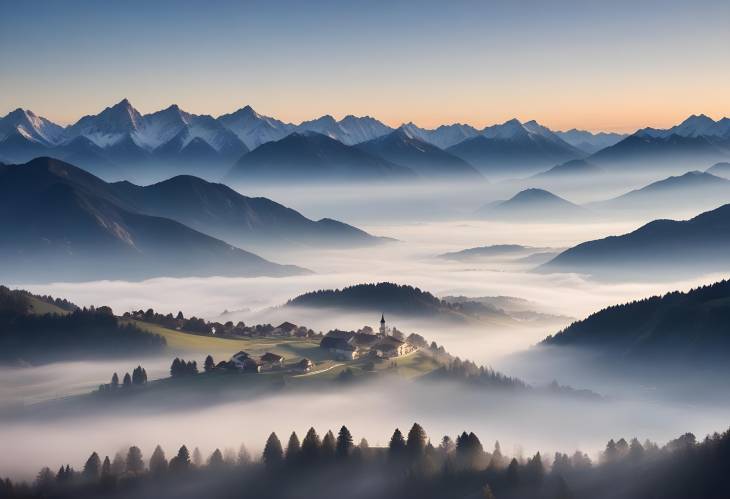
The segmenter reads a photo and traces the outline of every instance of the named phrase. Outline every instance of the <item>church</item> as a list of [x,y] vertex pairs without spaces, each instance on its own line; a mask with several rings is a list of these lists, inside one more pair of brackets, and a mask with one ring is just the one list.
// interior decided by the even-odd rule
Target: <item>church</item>
[[[367,356],[373,356],[379,358],[396,358],[407,354],[414,350],[413,346],[399,339],[392,335],[392,330],[388,328],[383,314],[381,313],[380,326],[377,334],[362,332],[333,330],[327,333],[321,341],[320,347],[326,349],[339,360],[353,360]],[[373,329],[367,328],[370,332]]]

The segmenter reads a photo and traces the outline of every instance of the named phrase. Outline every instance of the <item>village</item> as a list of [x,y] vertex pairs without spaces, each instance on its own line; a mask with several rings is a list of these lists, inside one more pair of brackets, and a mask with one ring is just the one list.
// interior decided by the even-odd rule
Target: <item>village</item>
[[[357,331],[331,330],[320,338],[319,347],[326,352],[331,359],[339,361],[351,361],[362,359],[380,360],[385,359],[396,359],[412,353],[418,349],[417,345],[408,341],[398,329],[386,327],[385,315],[381,315],[380,324],[377,334],[371,327],[367,326]],[[267,351],[263,355],[255,356],[245,351],[239,351],[226,361],[222,361],[215,365],[215,370],[254,373],[279,370],[286,370],[301,374],[309,373],[315,366],[314,362],[307,358],[296,359],[294,363],[286,364],[287,360],[284,356]],[[272,329],[271,334],[275,336],[308,337],[307,333],[311,331],[288,322],[283,323]]]

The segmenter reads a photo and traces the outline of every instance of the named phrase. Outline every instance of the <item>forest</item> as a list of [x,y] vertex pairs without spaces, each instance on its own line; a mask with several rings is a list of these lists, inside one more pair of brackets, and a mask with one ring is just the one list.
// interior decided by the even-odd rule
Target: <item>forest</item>
[[371,446],[364,438],[358,442],[347,427],[343,426],[335,433],[328,431],[322,437],[311,427],[302,439],[293,431],[285,441],[272,431],[258,456],[254,457],[243,444],[238,451],[215,449],[205,460],[199,449],[183,445],[170,456],[158,445],[147,459],[139,447],[133,445],[111,457],[92,451],[84,464],[77,469],[66,463],[42,468],[31,483],[0,480],[0,498],[38,498],[157,497],[161,498],[226,497],[311,497],[308,491],[317,490],[317,497],[440,498],[446,497],[514,499],[528,497],[541,499],[620,498],[727,498],[730,493],[730,482],[724,466],[730,456],[730,432],[710,435],[700,442],[689,432],[661,446],[648,440],[622,438],[609,440],[595,464],[584,452],[556,453],[551,458],[537,453],[531,456],[507,456],[496,441],[488,450],[475,433],[463,431],[455,437],[443,436],[435,445],[422,427],[415,422],[406,434],[395,428],[386,447]]

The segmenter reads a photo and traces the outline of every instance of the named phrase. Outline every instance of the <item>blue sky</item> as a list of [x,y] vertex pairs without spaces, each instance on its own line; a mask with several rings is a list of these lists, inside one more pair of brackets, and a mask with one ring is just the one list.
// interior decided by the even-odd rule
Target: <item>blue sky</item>
[[349,113],[374,116],[392,125],[411,120],[425,127],[446,122],[469,122],[479,127],[511,118],[536,119],[552,127],[629,130],[645,125],[666,126],[696,112],[717,117],[730,115],[730,66],[728,62],[730,1],[618,1],[389,1],[269,1],[263,2],[197,1],[62,1],[16,2],[0,0],[0,115],[20,106],[65,124],[127,97],[144,113],[176,103],[188,111],[219,115],[249,104],[262,113],[295,122],[328,113],[339,118]]

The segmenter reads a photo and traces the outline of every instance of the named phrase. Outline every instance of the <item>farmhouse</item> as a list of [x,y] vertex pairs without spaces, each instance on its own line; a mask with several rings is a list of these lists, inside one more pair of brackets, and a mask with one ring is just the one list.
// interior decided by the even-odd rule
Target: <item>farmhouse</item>
[[300,372],[304,373],[308,372],[312,369],[314,364],[313,363],[310,359],[304,358],[303,359],[294,365],[294,369]]
[[266,352],[260,359],[261,363],[264,368],[272,369],[275,368],[281,368],[283,364],[284,357],[270,352]]

